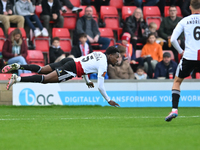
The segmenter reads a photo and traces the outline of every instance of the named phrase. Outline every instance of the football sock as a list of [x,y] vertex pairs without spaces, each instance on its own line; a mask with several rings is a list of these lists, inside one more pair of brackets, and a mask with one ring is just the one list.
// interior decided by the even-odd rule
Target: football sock
[[180,91],[176,90],[172,90],[172,108],[174,109],[178,109],[178,105],[180,96]]
[[43,83],[44,79],[44,76],[42,75],[32,75],[34,76],[21,77],[21,81],[19,82],[32,82]]
[[40,66],[31,64],[32,65],[20,65],[20,68],[18,69],[27,70],[28,70],[39,73],[41,69],[41,67]]

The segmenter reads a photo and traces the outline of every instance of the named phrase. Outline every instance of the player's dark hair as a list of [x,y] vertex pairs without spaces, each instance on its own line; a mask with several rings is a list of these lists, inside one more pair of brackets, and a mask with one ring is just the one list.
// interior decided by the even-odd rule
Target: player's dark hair
[[111,46],[107,48],[106,51],[107,56],[108,55],[112,54],[119,53],[118,47],[117,49],[115,46]]
[[200,0],[191,0],[190,3],[190,4],[193,9],[200,9]]
[[84,37],[87,38],[87,34],[85,33],[81,33],[77,36],[80,38]]
[[60,38],[58,37],[54,37],[52,40],[52,44],[55,40],[60,41]]

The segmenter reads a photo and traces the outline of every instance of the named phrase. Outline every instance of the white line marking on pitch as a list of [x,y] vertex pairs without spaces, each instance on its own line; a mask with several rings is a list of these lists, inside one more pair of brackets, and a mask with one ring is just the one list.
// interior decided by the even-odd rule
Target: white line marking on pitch
[[[52,119],[46,118],[47,119],[41,118],[0,118],[0,121],[12,121],[25,120],[25,121],[29,120],[27,121],[32,120],[42,120],[40,119],[45,120],[61,120],[59,119],[64,120],[73,120],[78,119],[82,120],[97,119],[121,119],[119,118],[124,119],[153,119],[166,118],[164,117],[154,117],[148,116],[145,116],[141,117],[91,117],[75,118],[50,118]],[[178,118],[199,118],[200,116],[178,116]]]

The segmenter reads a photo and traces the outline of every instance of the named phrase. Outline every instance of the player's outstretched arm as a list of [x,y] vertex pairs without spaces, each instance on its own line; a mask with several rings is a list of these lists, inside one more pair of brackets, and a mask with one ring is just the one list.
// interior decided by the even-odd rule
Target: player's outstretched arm
[[100,92],[105,99],[111,106],[115,106],[116,107],[121,106],[115,102],[111,100],[110,99],[105,90],[104,85],[104,77],[98,77],[98,88]]
[[93,82],[90,81],[88,77],[88,75],[83,75],[84,81],[85,79],[86,84],[88,87],[89,88],[94,88],[94,86]]

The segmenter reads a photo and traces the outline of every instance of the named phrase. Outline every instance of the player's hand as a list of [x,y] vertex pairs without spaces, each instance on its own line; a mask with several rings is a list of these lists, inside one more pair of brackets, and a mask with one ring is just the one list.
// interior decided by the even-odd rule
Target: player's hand
[[90,88],[94,88],[94,86],[93,82],[88,82],[90,83],[86,83],[89,89]]
[[181,56],[185,55],[184,54],[184,49],[183,52],[182,51]]
[[115,102],[111,100],[108,102],[111,106],[118,107],[120,107],[120,105]]

